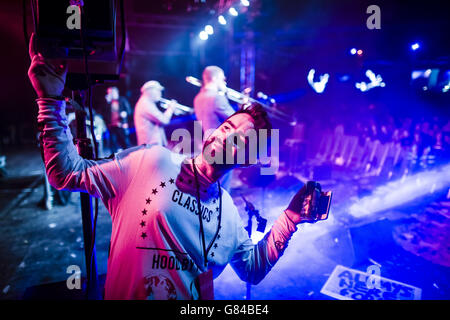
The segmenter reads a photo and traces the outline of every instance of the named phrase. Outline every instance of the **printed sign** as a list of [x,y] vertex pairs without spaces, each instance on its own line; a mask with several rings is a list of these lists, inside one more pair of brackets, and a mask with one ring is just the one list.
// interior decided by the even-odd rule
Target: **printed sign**
[[337,265],[321,290],[321,293],[340,300],[421,300],[421,289],[413,286],[389,279],[369,273],[362,272],[358,270],[348,268],[341,265]]

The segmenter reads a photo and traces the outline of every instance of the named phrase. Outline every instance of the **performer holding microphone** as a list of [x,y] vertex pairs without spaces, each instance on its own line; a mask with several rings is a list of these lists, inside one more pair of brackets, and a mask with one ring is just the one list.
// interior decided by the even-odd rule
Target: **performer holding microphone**
[[[35,50],[33,37],[30,46],[31,65],[28,74],[38,97],[38,125],[42,132],[44,160],[50,183],[58,189],[87,192],[103,201],[112,218],[111,244],[105,288],[105,299],[212,299],[212,279],[219,276],[229,262],[242,280],[257,284],[263,279],[282,255],[298,224],[326,219],[321,210],[317,210],[316,200],[321,198],[320,186],[316,183],[310,183],[299,190],[262,240],[254,245],[244,228],[237,209],[227,191],[223,190],[217,181],[232,169],[250,164],[248,160],[243,164],[223,162],[219,163],[208,161],[207,150],[225,158],[229,147],[225,146],[229,136],[237,134],[244,136],[248,130],[271,129],[271,125],[264,110],[258,105],[253,105],[232,115],[212,133],[204,145],[202,152],[196,158],[188,158],[158,145],[138,146],[115,154],[113,158],[97,161],[84,159],[78,155],[67,122],[64,99],[61,95],[65,84],[66,68],[53,65]],[[234,146],[231,150],[233,155],[238,151]]]

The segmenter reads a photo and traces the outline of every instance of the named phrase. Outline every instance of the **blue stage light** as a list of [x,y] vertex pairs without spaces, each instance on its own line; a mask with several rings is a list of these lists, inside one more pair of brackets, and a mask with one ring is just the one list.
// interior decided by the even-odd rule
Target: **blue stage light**
[[352,48],[350,51],[351,54],[354,55],[357,53],[357,49],[356,48]]
[[218,18],[218,22],[222,25],[226,25],[227,23],[227,22],[223,15],[220,15]]
[[208,33],[205,31],[201,31],[199,34],[199,38],[204,41],[208,39]]
[[233,16],[237,16],[238,15],[238,11],[233,7],[230,7],[229,9],[229,13]]
[[417,42],[411,45],[411,49],[414,51],[418,50],[420,48],[420,44]]
[[212,26],[210,25],[206,25],[204,30],[208,35],[212,35],[214,32],[214,30]]

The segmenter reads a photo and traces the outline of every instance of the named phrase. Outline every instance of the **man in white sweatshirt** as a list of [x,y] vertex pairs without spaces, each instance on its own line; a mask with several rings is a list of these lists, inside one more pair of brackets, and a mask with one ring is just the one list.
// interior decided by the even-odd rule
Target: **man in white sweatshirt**
[[[287,209],[281,214],[265,237],[255,245],[249,238],[231,197],[217,182],[228,171],[238,166],[233,163],[210,163],[203,152],[193,160],[158,145],[144,145],[122,151],[113,158],[97,161],[83,159],[78,154],[73,142],[65,114],[65,102],[61,95],[65,84],[66,70],[64,64],[55,66],[34,50],[34,37],[30,45],[31,64],[28,75],[38,96],[37,103],[39,107],[38,124],[42,132],[45,164],[50,183],[58,189],[86,192],[101,199],[110,213],[112,220],[111,245],[105,289],[105,299],[197,299],[205,297],[205,280],[217,277],[229,262],[241,279],[256,284],[260,282],[280,257],[300,222],[313,222],[305,205],[306,187],[302,188],[291,201]],[[262,108],[254,107],[231,116],[209,137],[203,150],[225,154],[226,137],[233,133],[244,133],[250,129],[270,128],[270,124]]]

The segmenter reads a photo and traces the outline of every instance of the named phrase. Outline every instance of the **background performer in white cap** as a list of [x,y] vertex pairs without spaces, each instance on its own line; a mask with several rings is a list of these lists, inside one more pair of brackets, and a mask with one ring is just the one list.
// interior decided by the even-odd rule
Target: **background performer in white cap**
[[172,100],[165,112],[161,112],[158,108],[156,104],[162,97],[162,92],[164,88],[158,81],[152,80],[145,83],[141,88],[141,96],[138,101],[135,108],[134,118],[137,140],[137,145],[148,144],[156,144],[164,146],[167,146],[167,139],[165,134],[164,127],[170,123],[176,105],[176,101]]

